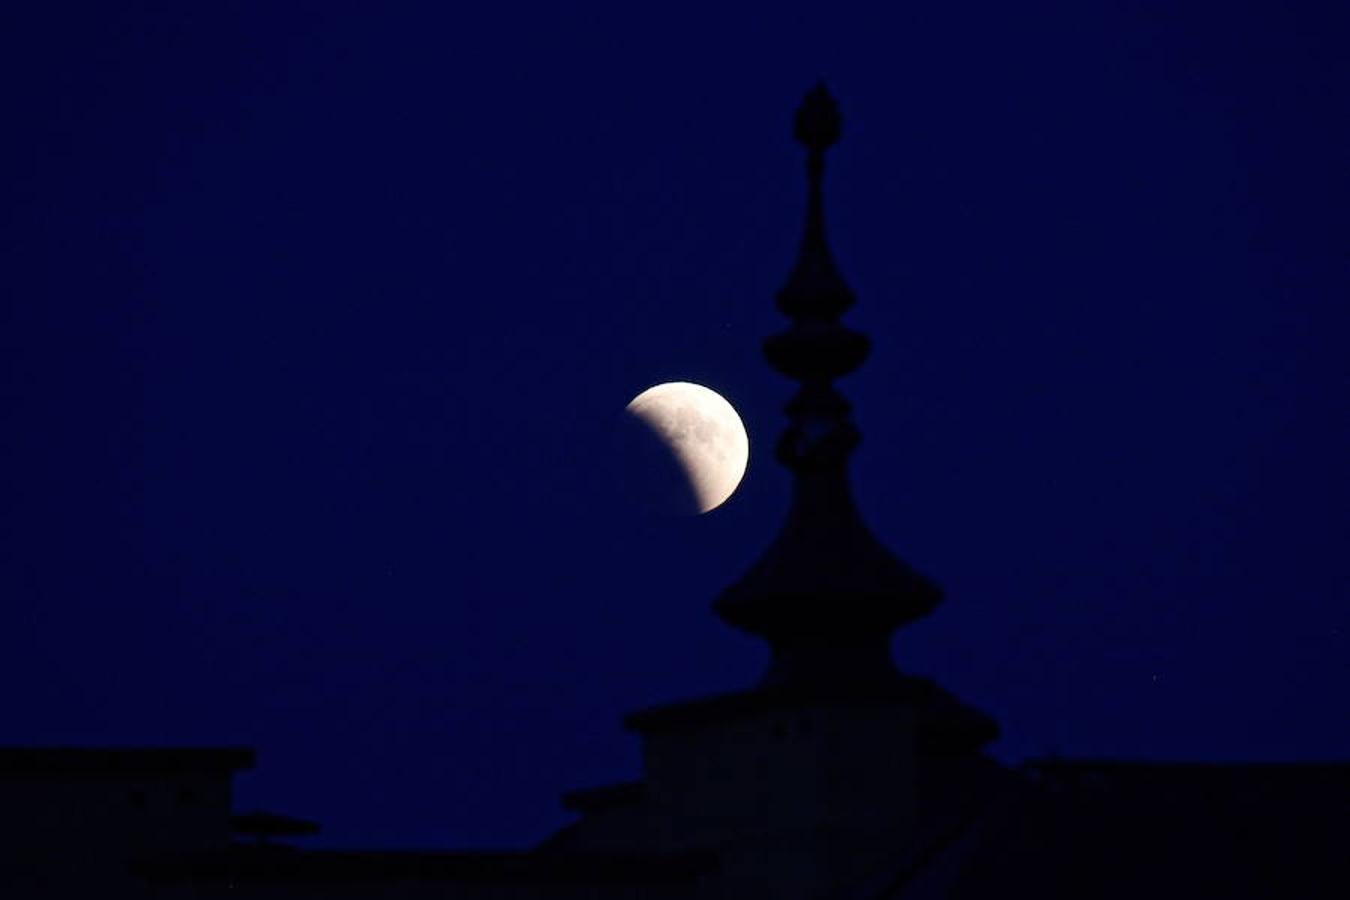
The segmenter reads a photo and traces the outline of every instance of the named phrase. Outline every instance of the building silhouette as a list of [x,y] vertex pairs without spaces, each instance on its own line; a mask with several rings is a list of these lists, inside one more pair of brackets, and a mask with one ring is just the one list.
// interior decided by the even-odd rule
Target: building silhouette
[[840,322],[855,298],[835,265],[826,239],[823,188],[826,151],[841,135],[838,108],[823,86],[810,90],[795,117],[795,136],[807,151],[808,190],[804,231],[796,262],[776,302],[790,324],[764,344],[769,363],[799,384],[776,455],[795,477],[790,512],[771,547],[713,605],[722,621],[768,642],[771,660],[760,681],[748,689],[635,711],[623,723],[642,743],[640,780],[571,791],[561,800],[577,819],[534,848],[507,852],[358,852],[296,849],[286,839],[315,831],[313,823],[265,813],[234,814],[230,777],[255,761],[248,749],[0,749],[0,797],[8,814],[0,841],[0,895],[545,898],[933,898],[937,897],[1350,896],[1350,764],[1174,764],[1048,759],[1008,768],[981,752],[999,731],[995,722],[930,681],[897,671],[890,654],[891,633],[935,609],[941,589],[876,541],[849,494],[848,459],[860,436],[834,380],[856,369],[868,355],[868,340]]

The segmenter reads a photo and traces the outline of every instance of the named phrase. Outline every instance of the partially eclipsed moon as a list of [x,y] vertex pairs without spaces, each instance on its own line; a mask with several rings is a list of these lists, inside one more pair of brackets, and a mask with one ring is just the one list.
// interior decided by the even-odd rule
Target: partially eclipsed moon
[[700,385],[686,382],[671,382],[652,387],[642,392],[627,405],[626,411],[648,428],[670,452],[681,468],[692,492],[699,513],[705,513],[722,504],[735,490],[744,474],[748,458],[748,438],[741,420],[732,405],[716,392]]

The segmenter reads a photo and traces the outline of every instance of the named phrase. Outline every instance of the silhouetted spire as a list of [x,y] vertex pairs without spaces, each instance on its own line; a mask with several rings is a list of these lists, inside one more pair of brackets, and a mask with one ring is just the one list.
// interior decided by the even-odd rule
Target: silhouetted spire
[[835,102],[822,83],[808,92],[796,115],[794,135],[806,147],[808,188],[805,228],[795,265],[776,302],[792,322],[786,330],[765,340],[764,352],[771,365],[801,384],[786,410],[790,421],[777,446],[777,458],[795,474],[792,504],[780,534],[758,562],[716,601],[715,611],[729,624],[768,639],[774,655],[766,684],[807,686],[880,685],[897,677],[890,658],[889,638],[894,628],[927,614],[940,599],[940,589],[890,554],[866,528],[852,500],[847,477],[847,458],[861,438],[846,403],[832,382],[860,366],[869,351],[868,339],[838,321],[855,300],[831,256],[825,232],[823,196],[824,153],[840,136],[840,116]]
[[778,293],[778,306],[787,315],[809,314],[838,316],[853,304],[855,298],[836,268],[826,240],[823,201],[824,154],[827,149],[839,140],[840,118],[836,103],[821,82],[806,95],[795,116],[794,136],[807,150],[808,195],[805,228],[795,267],[787,283]]

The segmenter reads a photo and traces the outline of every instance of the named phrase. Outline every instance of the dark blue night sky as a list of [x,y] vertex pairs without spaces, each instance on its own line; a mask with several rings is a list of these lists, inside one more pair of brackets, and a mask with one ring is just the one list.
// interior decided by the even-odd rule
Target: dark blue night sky
[[[1341,4],[888,4],[886,14],[826,4],[586,4],[164,3],[37,4],[0,13],[0,598],[0,744],[245,743],[259,747],[259,769],[242,780],[240,804],[319,819],[333,844],[473,846],[528,843],[563,821],[557,792],[634,776],[638,749],[617,718],[647,704],[751,684],[767,654],[716,620],[708,605],[774,535],[790,481],[771,453],[793,385],[762,362],[760,340],[785,326],[772,303],[796,250],[805,186],[790,113],[822,74],[842,104],[846,131],[826,178],[831,242],[860,301],[846,321],[873,337],[873,357],[842,385],[865,437],[853,468],[859,503],[878,536],[948,591],[934,615],[897,636],[896,659],[1000,719],[1002,759],[1038,754],[1217,759],[1350,758],[1346,325],[1350,280],[1350,66]],[[678,378],[713,386],[738,406],[750,432],[752,460],[740,492],[699,519],[642,518],[617,489],[614,433],[625,402],[649,384]]]

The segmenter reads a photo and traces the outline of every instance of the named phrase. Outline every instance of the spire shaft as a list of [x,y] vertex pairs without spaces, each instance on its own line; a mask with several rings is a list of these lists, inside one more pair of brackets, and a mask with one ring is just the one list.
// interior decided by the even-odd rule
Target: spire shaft
[[786,410],[789,421],[776,449],[779,460],[795,474],[792,503],[780,534],[759,561],[718,599],[714,608],[727,623],[769,639],[774,655],[766,681],[776,684],[820,685],[844,680],[873,684],[895,671],[889,657],[889,635],[896,627],[925,615],[940,599],[940,590],[887,551],[868,530],[856,508],[848,484],[847,459],[861,438],[852,420],[850,406],[833,385],[834,380],[856,369],[870,352],[867,337],[844,326],[839,319],[855,300],[835,263],[826,237],[823,188],[826,150],[840,138],[840,117],[836,103],[822,83],[809,91],[796,114],[794,136],[806,149],[807,196],[804,229],[795,264],[777,299],[778,308],[791,320],[788,329],[765,340],[764,352],[771,365],[800,384]]

